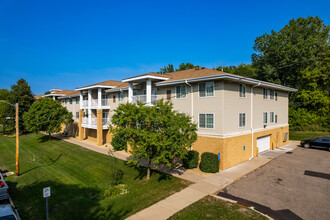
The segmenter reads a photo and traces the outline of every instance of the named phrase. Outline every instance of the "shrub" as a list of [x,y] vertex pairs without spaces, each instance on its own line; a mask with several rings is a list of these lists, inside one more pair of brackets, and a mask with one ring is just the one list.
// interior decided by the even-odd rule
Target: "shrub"
[[125,139],[124,134],[122,134],[118,132],[118,133],[115,134],[112,139],[111,144],[113,147],[115,151],[122,150],[127,150],[127,143]]
[[198,166],[199,158],[199,153],[196,151],[193,150],[189,151],[186,157],[183,161],[183,164],[186,169],[190,169],[199,167]]
[[128,193],[128,189],[127,185],[123,184],[118,184],[120,185],[112,186],[107,190],[105,190],[103,196],[106,198],[111,198],[121,195],[126,194]]
[[200,169],[204,172],[210,173],[214,173],[219,172],[219,165],[218,156],[215,154],[207,152],[206,152],[202,154],[201,158]]

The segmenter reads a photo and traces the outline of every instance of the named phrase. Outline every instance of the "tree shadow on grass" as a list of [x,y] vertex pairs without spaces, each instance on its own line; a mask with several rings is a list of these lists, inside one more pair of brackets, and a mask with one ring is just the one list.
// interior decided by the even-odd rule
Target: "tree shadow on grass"
[[50,141],[60,141],[60,139],[53,137],[52,136],[50,140],[48,135],[42,135],[42,136],[38,138],[39,143],[44,143]]
[[29,185],[17,187],[17,182],[12,182],[8,182],[11,192],[11,196],[16,206],[20,207],[18,210],[23,220],[24,219],[45,219],[46,215],[45,210],[45,200],[42,194],[43,188],[47,187],[51,187],[51,195],[49,198],[49,213],[50,219],[68,220],[81,219],[123,219],[129,212],[129,210],[125,210],[114,208],[114,203],[109,203],[101,207],[100,202],[103,199],[101,190],[97,188],[87,187],[75,184],[68,184],[52,181],[37,182]]
[[[168,174],[155,170],[151,169],[150,172],[150,178],[157,175],[158,173],[158,176],[157,181],[159,182],[169,180],[173,179],[172,178],[172,176]],[[128,165],[128,166],[133,167],[136,171],[137,169],[138,173],[134,180],[141,180],[146,178],[147,176],[147,168],[142,166],[133,166]]]
[[54,164],[61,158],[62,154],[63,153],[59,154],[59,156],[54,159],[50,158],[49,159],[50,163],[48,164],[40,165],[32,168],[20,174],[23,175],[31,171],[39,168],[44,167],[50,166]]

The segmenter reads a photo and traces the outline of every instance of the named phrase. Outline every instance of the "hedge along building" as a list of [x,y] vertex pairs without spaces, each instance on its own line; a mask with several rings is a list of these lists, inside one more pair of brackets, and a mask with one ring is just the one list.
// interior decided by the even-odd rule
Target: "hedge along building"
[[191,148],[201,153],[210,152],[220,155],[220,169],[223,170],[250,159],[267,150],[282,146],[288,143],[289,126],[288,121],[288,94],[297,90],[279,85],[201,67],[198,68],[163,74],[149,73],[125,79],[121,82],[115,81],[107,81],[75,89],[80,92],[79,131],[79,140],[90,139],[100,145],[111,142],[111,135],[108,128],[112,115],[120,103],[141,101],[147,105],[151,105],[158,100],[162,99],[171,101],[175,110],[191,116],[193,122],[198,124],[198,138]]

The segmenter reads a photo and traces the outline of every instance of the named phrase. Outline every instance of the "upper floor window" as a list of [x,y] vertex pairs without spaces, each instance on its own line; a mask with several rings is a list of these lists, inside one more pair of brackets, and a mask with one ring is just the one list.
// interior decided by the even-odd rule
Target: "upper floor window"
[[244,113],[240,113],[239,116],[239,127],[245,127],[246,125],[246,114]]
[[199,114],[199,128],[214,128],[214,114]]
[[69,103],[72,104],[72,99],[69,99]]
[[214,82],[206,82],[202,83],[199,83],[199,97],[210,97],[214,96]]
[[270,112],[270,123],[274,123],[274,121],[275,117],[274,112]]
[[186,86],[184,85],[178,85],[180,86],[176,86],[176,98],[186,98]]
[[88,100],[88,96],[83,96],[83,100]]
[[122,102],[124,99],[124,93],[122,92],[120,92],[118,96],[119,100],[119,102]]
[[171,100],[171,90],[167,90],[167,100]]
[[239,97],[241,98],[245,98],[246,96],[246,88],[243,84],[239,84]]
[[105,111],[103,112],[102,113],[102,118],[104,119],[108,118],[108,113],[109,112]]
[[274,100],[275,92],[274,90],[270,90],[270,99],[273,100]]
[[263,92],[263,99],[268,99],[268,89],[265,89],[264,87]]
[[79,104],[80,98],[81,97],[76,97],[76,104]]
[[79,119],[79,112],[76,112],[76,118]]
[[65,98],[64,103],[65,104],[67,104],[67,100]]
[[278,94],[279,93],[275,92],[275,101],[279,100],[278,99]]
[[116,95],[113,95],[113,103],[116,103]]
[[107,94],[102,94],[102,99],[107,99],[108,98]]
[[137,89],[133,89],[133,96],[137,96],[138,94],[138,90]]
[[263,123],[266,124],[268,123],[268,116],[267,112],[263,112]]

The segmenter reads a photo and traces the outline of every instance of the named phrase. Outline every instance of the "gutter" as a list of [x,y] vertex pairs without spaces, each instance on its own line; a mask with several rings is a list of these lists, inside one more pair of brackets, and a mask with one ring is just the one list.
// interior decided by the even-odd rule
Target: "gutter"
[[261,83],[259,81],[258,85],[255,85],[251,87],[251,113],[250,112],[251,116],[250,115],[251,124],[250,122],[251,126],[250,128],[251,130],[251,134],[252,140],[251,138],[252,147],[251,145],[252,150],[251,157],[248,159],[251,160],[254,156],[254,135],[253,131],[254,133],[253,126],[253,94],[254,96],[253,92],[253,88],[256,87],[260,86]]

